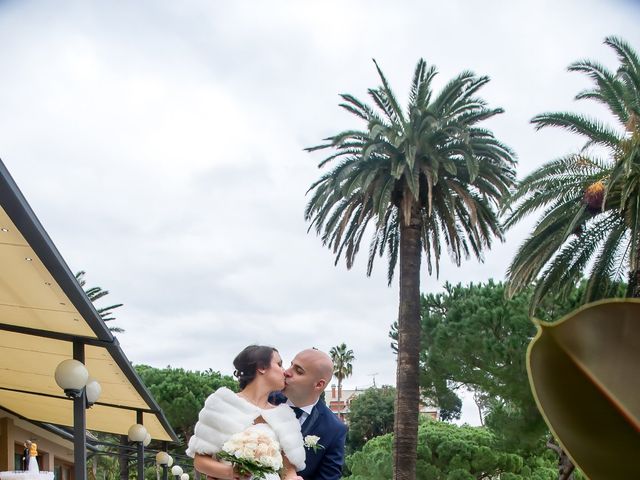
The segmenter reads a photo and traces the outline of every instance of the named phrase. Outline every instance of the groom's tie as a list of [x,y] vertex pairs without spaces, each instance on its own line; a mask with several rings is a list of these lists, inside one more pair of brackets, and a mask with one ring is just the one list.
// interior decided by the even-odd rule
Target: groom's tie
[[300,419],[304,412],[302,409],[294,406],[291,406],[291,407],[295,414],[297,419]]

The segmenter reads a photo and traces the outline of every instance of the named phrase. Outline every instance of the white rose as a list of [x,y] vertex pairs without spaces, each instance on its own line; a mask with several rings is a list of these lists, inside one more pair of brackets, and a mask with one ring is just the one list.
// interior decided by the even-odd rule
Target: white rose
[[313,447],[318,445],[320,438],[319,436],[311,435],[306,435],[304,439],[304,445],[309,448],[313,448]]
[[256,442],[252,440],[252,441],[245,443],[244,446],[247,449],[254,451],[257,449],[259,444]]

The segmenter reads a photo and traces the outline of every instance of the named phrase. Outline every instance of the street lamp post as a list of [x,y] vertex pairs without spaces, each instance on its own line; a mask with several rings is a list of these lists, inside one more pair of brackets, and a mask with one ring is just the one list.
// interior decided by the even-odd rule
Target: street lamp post
[[162,467],[163,472],[162,479],[167,480],[168,472],[168,468],[172,462],[172,459],[168,453],[164,451],[161,451],[156,454],[156,464]]
[[55,371],[55,381],[64,391],[66,396],[73,399],[74,461],[74,479],[79,480],[86,480],[86,409],[96,402],[101,392],[100,384],[94,379],[89,379],[89,374],[84,364],[85,359],[84,344],[77,342],[73,342],[73,359],[64,360],[57,367]]
[[174,465],[171,469],[171,473],[175,478],[175,480],[181,480],[181,475],[183,474],[183,470],[180,466],[176,465]]
[[142,420],[142,412],[138,412],[137,419],[138,423],[131,426],[128,431],[128,440],[136,443],[137,457],[137,466],[138,480],[144,480],[144,443],[148,434],[146,428],[141,424]]

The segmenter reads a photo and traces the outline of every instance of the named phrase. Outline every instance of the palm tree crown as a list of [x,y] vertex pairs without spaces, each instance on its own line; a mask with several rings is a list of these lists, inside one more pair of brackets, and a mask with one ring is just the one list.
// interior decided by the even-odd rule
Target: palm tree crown
[[[86,281],[84,277],[86,273],[85,271],[78,271],[75,276],[80,286],[84,289],[85,293],[91,302],[94,303],[101,298],[109,294],[109,290],[104,290],[100,287],[89,287],[85,289]],[[112,311],[124,305],[122,304],[114,304],[96,309],[97,312],[105,322],[115,320]],[[110,326],[109,331],[116,333],[124,333],[124,329],[120,327]]]
[[490,80],[466,71],[449,81],[437,95],[431,89],[436,70],[421,59],[416,66],[406,112],[402,110],[382,71],[376,66],[382,85],[367,91],[375,106],[370,106],[347,94],[342,95],[342,107],[365,122],[365,129],[344,131],[330,137],[322,144],[307,150],[331,149],[331,153],[319,166],[333,165],[332,169],[310,187],[311,196],[304,216],[336,256],[336,264],[344,254],[348,269],[352,266],[366,232],[371,231],[367,270],[370,275],[375,257],[388,254],[388,282],[391,283],[398,260],[400,265],[396,415],[394,433],[394,480],[415,479],[419,396],[420,305],[420,262],[424,251],[429,273],[438,271],[443,242],[457,265],[472,254],[481,259],[483,249],[490,246],[493,236],[502,238],[501,226],[497,218],[497,204],[515,182],[514,161],[511,151],[478,123],[503,111],[491,108],[475,93]]
[[334,368],[333,374],[338,379],[338,401],[340,401],[341,393],[342,381],[346,378],[352,375],[352,363],[355,359],[352,349],[347,349],[347,344],[343,343],[339,345],[332,347],[329,353],[333,362]]
[[398,257],[401,220],[409,224],[413,208],[417,208],[421,229],[420,234],[430,274],[434,266],[437,273],[443,241],[456,264],[472,253],[480,259],[483,247],[490,247],[492,236],[503,237],[493,207],[507,191],[515,179],[513,153],[486,129],[475,125],[480,122],[504,111],[498,108],[488,108],[485,101],[474,94],[490,80],[485,76],[479,77],[467,71],[452,79],[436,97],[432,90],[432,81],[438,72],[420,59],[415,70],[407,112],[403,112],[384,75],[375,63],[383,85],[368,92],[380,112],[347,94],[340,95],[344,101],[340,106],[366,122],[366,130],[347,130],[328,138],[326,143],[306,150],[333,149],[334,153],[319,164],[319,168],[339,160],[337,165],[312,185],[309,191],[313,193],[305,212],[305,217],[322,237],[323,242],[336,252],[336,264],[344,252],[348,268],[352,265],[369,222],[375,218],[375,231],[370,243],[367,273],[371,273],[375,256],[388,253],[388,280],[391,284]]
[[606,107],[618,123],[616,129],[583,115],[563,112],[540,114],[532,120],[536,128],[559,127],[585,137],[585,144],[579,152],[549,162],[523,179],[508,202],[510,210],[506,220],[507,229],[538,208],[544,210],[534,230],[519,249],[510,266],[508,276],[511,295],[535,281],[532,309],[549,292],[565,294],[579,282],[590,267],[584,301],[611,296],[617,287],[616,282],[629,275],[629,295],[638,296],[638,267],[640,239],[640,74],[640,61],[631,47],[616,36],[604,40],[617,54],[620,65],[615,73],[596,62],[585,60],[572,64],[568,70],[584,73],[595,83],[593,87],[578,94],[575,98],[595,100]]

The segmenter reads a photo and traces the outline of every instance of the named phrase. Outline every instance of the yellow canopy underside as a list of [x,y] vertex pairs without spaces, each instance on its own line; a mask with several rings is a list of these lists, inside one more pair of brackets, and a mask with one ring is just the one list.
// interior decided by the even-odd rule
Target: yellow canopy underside
[[[0,324],[98,340],[95,332],[74,306],[11,220],[4,209],[0,207]],[[28,419],[67,426],[73,426],[73,402],[67,399],[54,380],[55,367],[63,360],[73,358],[73,342],[7,330],[0,326],[0,406]],[[128,377],[123,372],[107,347],[85,345],[85,363],[91,376],[101,384],[102,392],[97,404],[87,411],[87,429],[118,434],[126,434],[130,426],[136,422],[136,411],[117,407],[129,407],[134,409],[158,411],[158,407],[147,403]],[[145,412],[143,418],[145,426],[153,439],[171,441],[172,437],[155,413]],[[56,396],[52,398],[41,394]]]

